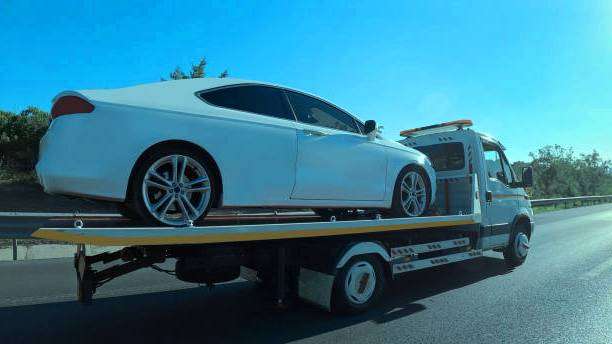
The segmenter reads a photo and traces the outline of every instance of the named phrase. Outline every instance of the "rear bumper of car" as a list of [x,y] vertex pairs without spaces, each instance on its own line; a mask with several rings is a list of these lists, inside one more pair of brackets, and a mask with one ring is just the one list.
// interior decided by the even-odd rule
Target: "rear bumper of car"
[[124,201],[131,166],[127,166],[121,156],[123,154],[117,143],[105,139],[98,129],[89,126],[87,115],[71,115],[70,118],[61,118],[55,119],[46,134],[41,138],[39,153],[39,160],[36,166],[37,179],[46,193],[58,194],[113,201]]

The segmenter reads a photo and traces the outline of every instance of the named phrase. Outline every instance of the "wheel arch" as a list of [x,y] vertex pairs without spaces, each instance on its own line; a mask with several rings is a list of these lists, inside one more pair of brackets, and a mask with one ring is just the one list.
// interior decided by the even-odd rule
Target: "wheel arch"
[[126,201],[130,201],[132,196],[130,193],[133,187],[133,181],[136,174],[147,156],[153,152],[163,147],[178,147],[191,149],[200,154],[205,158],[212,170],[213,176],[217,182],[218,188],[216,195],[213,196],[213,200],[212,207],[218,207],[222,204],[223,184],[221,173],[218,165],[210,153],[200,146],[192,142],[184,140],[166,140],[155,143],[142,152],[132,167],[128,181],[125,197]]
[[517,215],[516,215],[512,222],[510,229],[512,231],[519,226],[524,226],[524,229],[525,227],[527,231],[527,235],[530,239],[532,234],[533,229],[532,222],[530,218],[527,214],[519,214]]
[[348,246],[340,252],[340,254],[336,262],[335,269],[337,270],[341,269],[354,257],[364,255],[371,255],[378,258],[388,279],[392,276],[389,263],[391,261],[391,257],[386,247],[381,242],[375,241],[369,241],[367,242],[356,242]]
[[435,201],[436,186],[435,181],[435,174],[433,180],[431,180],[431,176],[425,167],[418,162],[414,161],[404,165],[399,169],[395,175],[395,177],[392,192],[392,198],[395,193],[395,187],[397,187],[399,179],[407,168],[412,168],[420,172],[425,178],[425,182],[429,193],[427,208],[431,207]]

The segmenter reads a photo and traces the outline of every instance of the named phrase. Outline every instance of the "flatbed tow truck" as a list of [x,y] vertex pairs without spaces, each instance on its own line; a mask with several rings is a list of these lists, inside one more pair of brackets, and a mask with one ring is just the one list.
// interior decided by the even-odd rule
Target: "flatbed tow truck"
[[[212,285],[241,277],[264,284],[275,291],[275,298],[281,307],[289,297],[296,296],[334,312],[351,313],[362,311],[374,305],[381,297],[388,281],[413,271],[481,257],[486,249],[500,251],[510,266],[522,265],[527,255],[534,224],[530,204],[523,188],[531,185],[531,168],[525,168],[521,183],[517,179],[503,153],[503,147],[497,140],[466,128],[472,122],[463,120],[401,132],[407,138],[399,142],[420,150],[429,156],[437,170],[437,203],[427,216],[412,218],[383,218],[382,214],[363,212],[347,219],[331,217],[320,221],[280,223],[173,227],[85,228],[82,221],[77,219],[73,228],[42,228],[33,233],[35,237],[73,243],[77,245],[74,262],[77,278],[77,299],[84,303],[90,303],[96,290],[112,279],[146,267],[173,274],[182,281]],[[117,251],[87,256],[85,244],[123,247]],[[168,259],[175,259],[175,269],[171,271],[156,266]]]

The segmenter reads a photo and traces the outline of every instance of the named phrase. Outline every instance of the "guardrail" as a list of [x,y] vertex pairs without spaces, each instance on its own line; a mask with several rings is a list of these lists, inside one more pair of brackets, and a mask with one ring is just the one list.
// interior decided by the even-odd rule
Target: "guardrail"
[[567,205],[571,203],[575,205],[577,204],[582,205],[585,203],[590,204],[603,203],[612,201],[612,195],[604,195],[602,196],[587,196],[571,197],[561,198],[541,199],[531,200],[532,207],[536,207],[552,205]]
[[[14,261],[17,257],[17,239],[31,239],[30,234],[39,227],[46,225],[49,218],[55,218],[59,217],[68,218],[74,215],[70,213],[21,213],[17,212],[5,213],[0,213],[0,239],[7,239],[11,240]],[[532,207],[552,206],[562,205],[566,207],[570,205],[575,206],[612,202],[612,195],[605,195],[603,196],[587,196],[530,200]],[[234,210],[231,211],[222,211],[217,214],[211,215],[211,217],[219,217],[232,216],[237,218],[244,217],[258,217],[293,216],[300,216],[315,215],[309,211],[299,211],[295,212],[270,210],[261,210],[253,212]],[[121,216],[117,214],[81,214],[78,216],[85,219],[114,221],[121,220]]]

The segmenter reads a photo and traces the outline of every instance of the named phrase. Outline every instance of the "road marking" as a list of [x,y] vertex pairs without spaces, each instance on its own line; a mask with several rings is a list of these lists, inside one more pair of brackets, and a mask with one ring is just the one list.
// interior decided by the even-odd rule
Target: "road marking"
[[596,278],[600,275],[610,270],[612,270],[612,257],[609,258],[609,259],[598,265],[581,276],[581,279],[591,279]]

